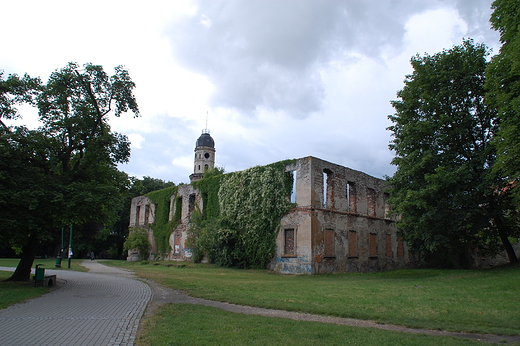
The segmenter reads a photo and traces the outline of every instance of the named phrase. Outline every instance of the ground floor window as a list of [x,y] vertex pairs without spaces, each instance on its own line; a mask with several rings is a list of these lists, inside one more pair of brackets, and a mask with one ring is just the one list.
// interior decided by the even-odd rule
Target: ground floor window
[[335,255],[335,231],[331,229],[325,229],[324,238],[324,253],[325,257],[334,257]]
[[377,237],[376,233],[370,233],[369,236],[369,256],[372,257],[377,257]]
[[288,228],[284,230],[284,255],[287,256],[292,256],[296,255],[295,250],[295,229],[293,228]]
[[356,231],[349,231],[348,239],[349,245],[349,257],[356,257],[358,256],[357,251],[357,235]]

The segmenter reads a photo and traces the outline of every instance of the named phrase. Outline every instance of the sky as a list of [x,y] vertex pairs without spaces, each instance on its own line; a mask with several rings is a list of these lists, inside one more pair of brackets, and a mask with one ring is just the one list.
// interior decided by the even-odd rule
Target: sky
[[[120,169],[137,178],[147,176],[178,183],[188,183],[193,169],[195,142],[206,127],[215,141],[216,165],[232,172],[283,160],[313,156],[381,178],[396,172],[391,162],[394,155],[388,148],[391,138],[389,115],[395,113],[390,103],[401,88],[406,75],[412,73],[410,58],[415,55],[433,54],[460,44],[464,38],[471,38],[499,53],[499,34],[490,28],[491,0],[201,0],[155,0],[141,1],[95,0],[85,1],[25,0],[2,3],[0,70],[7,74],[39,76],[44,80],[55,70],[66,66],[70,62],[99,64],[110,74],[115,66],[125,65],[136,85],[135,94],[141,115],[138,119],[128,113],[110,120],[112,130],[130,137],[132,153],[129,163],[120,165]],[[22,123],[31,127],[38,126],[34,110],[22,108]]]

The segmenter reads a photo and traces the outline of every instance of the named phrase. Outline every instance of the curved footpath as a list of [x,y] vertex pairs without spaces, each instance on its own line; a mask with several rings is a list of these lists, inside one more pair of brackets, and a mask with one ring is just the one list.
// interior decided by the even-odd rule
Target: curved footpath
[[[68,271],[48,270],[47,273],[57,275],[59,288],[38,298],[14,305],[0,311],[0,345],[133,345],[139,324],[140,319],[146,311],[146,315],[151,315],[158,306],[167,303],[184,303],[211,306],[237,313],[259,315],[352,326],[357,327],[368,327],[410,333],[470,338],[490,343],[520,343],[520,336],[506,336],[449,332],[437,330],[415,329],[395,325],[381,324],[376,322],[267,309],[225,303],[190,297],[178,291],[171,290],[149,280],[140,281],[129,271],[106,266],[94,261],[85,261],[81,263],[91,271],[87,273]],[[0,270],[11,271],[15,268],[0,267]]]
[[[152,295],[150,287],[145,283],[136,279],[130,272],[105,266],[96,262],[85,261],[84,265],[92,271],[87,273],[83,272],[56,270],[45,270],[48,275],[57,275],[59,289],[53,289],[49,294],[14,305],[0,311],[0,345],[8,346],[31,345],[133,345],[140,320]],[[14,268],[0,267],[0,270],[13,270]]]

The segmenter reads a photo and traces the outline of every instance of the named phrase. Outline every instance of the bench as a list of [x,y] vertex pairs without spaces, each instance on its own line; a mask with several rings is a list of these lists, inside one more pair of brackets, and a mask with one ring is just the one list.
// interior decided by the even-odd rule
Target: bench
[[36,280],[36,277],[33,277],[35,283],[35,287],[51,287],[56,285],[56,279],[57,281],[56,275],[45,275],[43,279],[44,280]]

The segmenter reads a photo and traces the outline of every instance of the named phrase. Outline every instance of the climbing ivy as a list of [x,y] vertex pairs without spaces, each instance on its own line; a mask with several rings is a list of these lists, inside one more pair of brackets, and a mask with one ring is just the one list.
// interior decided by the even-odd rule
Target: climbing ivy
[[236,172],[201,180],[193,184],[201,191],[204,201],[204,214],[199,222],[193,228],[191,245],[195,247],[192,251],[198,254],[204,253],[211,261],[224,266],[235,266],[245,268],[264,268],[274,255],[277,231],[281,218],[287,213],[291,206],[289,199],[292,186],[292,175],[285,172],[286,165],[294,161],[282,161],[271,165],[254,167],[244,171]]
[[[242,268],[264,268],[274,256],[277,232],[281,219],[292,206],[289,199],[293,183],[292,174],[285,172],[285,167],[295,160],[288,160],[269,165],[254,167],[243,171],[225,174],[212,174],[191,184],[202,194],[203,210],[196,206],[192,214],[186,242],[186,247],[191,249],[194,261],[199,262],[205,257],[211,261],[223,266],[234,266]],[[146,194],[156,206],[156,219],[152,227],[159,254],[165,254],[170,250],[169,237],[179,223],[181,208],[175,209],[172,221],[168,221],[171,196],[176,194],[177,186]]]
[[171,196],[176,194],[177,190],[177,186],[173,186],[164,189],[151,192],[145,195],[155,204],[155,222],[151,225],[156,245],[157,254],[161,257],[168,253],[170,250],[169,237],[174,230],[178,223],[178,220],[174,219],[169,221],[170,204]]

